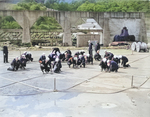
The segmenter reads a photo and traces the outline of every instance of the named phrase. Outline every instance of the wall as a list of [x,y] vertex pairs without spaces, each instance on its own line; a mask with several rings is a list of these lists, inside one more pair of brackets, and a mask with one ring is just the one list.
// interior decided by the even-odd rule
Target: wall
[[[39,43],[47,43],[47,45],[54,45],[52,46],[58,45],[62,45],[62,41],[63,41],[62,37],[59,37],[59,35],[61,32],[62,31],[51,32],[43,30],[31,30],[30,33],[31,41],[35,43],[34,44],[38,45],[36,44]],[[22,29],[0,29],[0,42],[3,41],[10,41],[21,40],[22,38]]]
[[0,10],[8,10],[12,9],[12,5],[9,3],[1,2],[0,0]]
[[133,35],[135,36],[135,40],[141,40],[140,37],[140,32],[141,34],[140,30],[141,26],[140,28],[140,23],[141,19],[110,19],[109,22],[110,36],[110,42],[112,42],[115,35],[120,35],[121,33],[122,28],[125,26],[127,27],[129,35]]
[[98,35],[92,34],[78,34],[77,37],[77,47],[88,47],[88,41],[91,40],[98,40],[96,41],[100,42],[100,35],[96,34]]
[[[103,42],[104,46],[108,46],[112,41],[114,35],[120,34],[121,28],[122,30],[123,25],[126,25],[129,30],[129,34],[133,34],[136,36],[136,40],[141,40],[145,42],[147,42],[147,39],[145,19],[144,13],[138,12],[130,12],[128,13],[122,12],[80,12],[60,11],[8,11],[1,11],[0,9],[0,16],[13,16],[14,18],[22,28],[23,29],[22,38],[22,43],[27,43],[31,41],[30,33],[30,29],[34,22],[41,16],[54,17],[62,27],[64,32],[63,41],[63,43],[68,43],[68,45],[72,45],[71,36],[71,29],[74,24],[81,18],[94,18],[103,29]],[[121,23],[123,22],[124,24]]]
[[146,13],[148,14],[145,14],[145,19],[147,31],[147,35],[148,43],[150,43],[150,13]]

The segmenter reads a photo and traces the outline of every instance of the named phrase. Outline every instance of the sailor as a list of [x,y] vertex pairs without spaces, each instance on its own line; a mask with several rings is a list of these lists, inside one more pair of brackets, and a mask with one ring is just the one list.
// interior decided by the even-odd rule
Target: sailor
[[108,60],[107,63],[107,65],[110,73],[112,71],[118,72],[118,68],[119,68],[117,63],[116,62],[112,60]]
[[3,51],[4,59],[4,63],[8,63],[8,50],[7,46],[3,46]]
[[131,66],[130,65],[125,63],[127,63],[128,62],[128,58],[125,56],[120,55],[119,58],[122,60],[121,65],[123,65],[124,68]]
[[89,49],[89,53],[92,57],[93,56],[92,52],[92,48],[93,44],[91,41],[89,44],[89,47],[88,51]]
[[26,65],[26,61],[27,63],[25,55],[22,55],[20,59],[20,66],[21,70],[23,67],[25,70]]
[[46,57],[44,52],[40,58],[39,57],[39,61],[41,64],[43,60],[46,60]]
[[98,41],[97,44],[95,46],[95,52],[98,53],[96,52],[100,50],[100,45]]

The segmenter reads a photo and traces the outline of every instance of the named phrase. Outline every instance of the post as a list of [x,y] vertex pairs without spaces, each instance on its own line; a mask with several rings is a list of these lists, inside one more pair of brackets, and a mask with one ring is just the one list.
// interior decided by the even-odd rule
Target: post
[[52,91],[57,92],[56,85],[56,78],[54,78],[54,90]]
[[133,77],[132,75],[131,86],[132,88],[133,86]]

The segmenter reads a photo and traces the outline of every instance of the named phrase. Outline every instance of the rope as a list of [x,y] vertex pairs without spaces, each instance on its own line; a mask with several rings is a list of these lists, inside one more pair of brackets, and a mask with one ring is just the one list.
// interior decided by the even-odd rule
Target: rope
[[51,90],[43,88],[38,87],[31,85],[20,82],[12,80],[7,78],[3,78],[3,79],[17,83],[22,84],[29,87],[34,88],[38,90],[51,91]]
[[150,78],[149,77],[146,81],[141,84],[138,88],[143,86]]
[[133,63],[146,58],[150,57],[150,55],[147,56],[143,58],[140,58],[131,62],[128,63]]
[[[34,86],[23,83],[21,82],[29,80],[36,78],[38,77],[32,77],[34,78],[31,78],[19,81],[15,81],[7,78],[2,78],[13,82],[15,82],[1,87],[0,88],[1,88],[12,85],[17,83],[22,84],[26,86],[34,88],[38,90],[42,90],[42,92],[36,93],[27,94],[19,95],[1,95],[4,96],[26,96],[35,95],[47,93],[53,92],[55,91],[47,89]],[[100,74],[98,74],[92,77],[81,82],[66,89],[61,90],[57,90],[57,92],[69,92],[67,91],[82,84],[88,81],[89,80],[93,79],[100,75],[101,74],[102,74],[104,73],[100,73]],[[125,89],[114,92],[108,93],[102,93],[88,92],[80,92],[83,93],[87,93],[102,94],[113,94],[123,92],[128,90],[132,88],[127,88]],[[141,58],[131,62],[129,63],[133,63],[142,59],[144,59],[150,56],[149,54],[148,56],[147,56],[143,58]],[[139,87],[143,86],[150,78],[148,78],[145,82],[140,85]],[[12,72],[7,72],[10,73]],[[1,73],[4,74],[6,73]],[[37,76],[39,77],[41,76]]]
[[39,76],[31,78],[29,78],[19,81],[14,82],[0,87],[1,88],[2,88],[13,85],[13,84],[20,83],[21,82],[30,80],[35,79],[41,76],[44,76],[42,75]]

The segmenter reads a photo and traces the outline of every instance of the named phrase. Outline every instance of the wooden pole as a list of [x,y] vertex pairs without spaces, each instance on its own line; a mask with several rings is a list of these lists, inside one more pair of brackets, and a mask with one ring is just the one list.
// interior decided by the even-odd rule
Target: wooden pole
[[54,78],[54,90],[52,91],[56,92],[57,91],[56,86],[56,78]]
[[132,88],[133,86],[133,77],[132,75],[131,86]]

